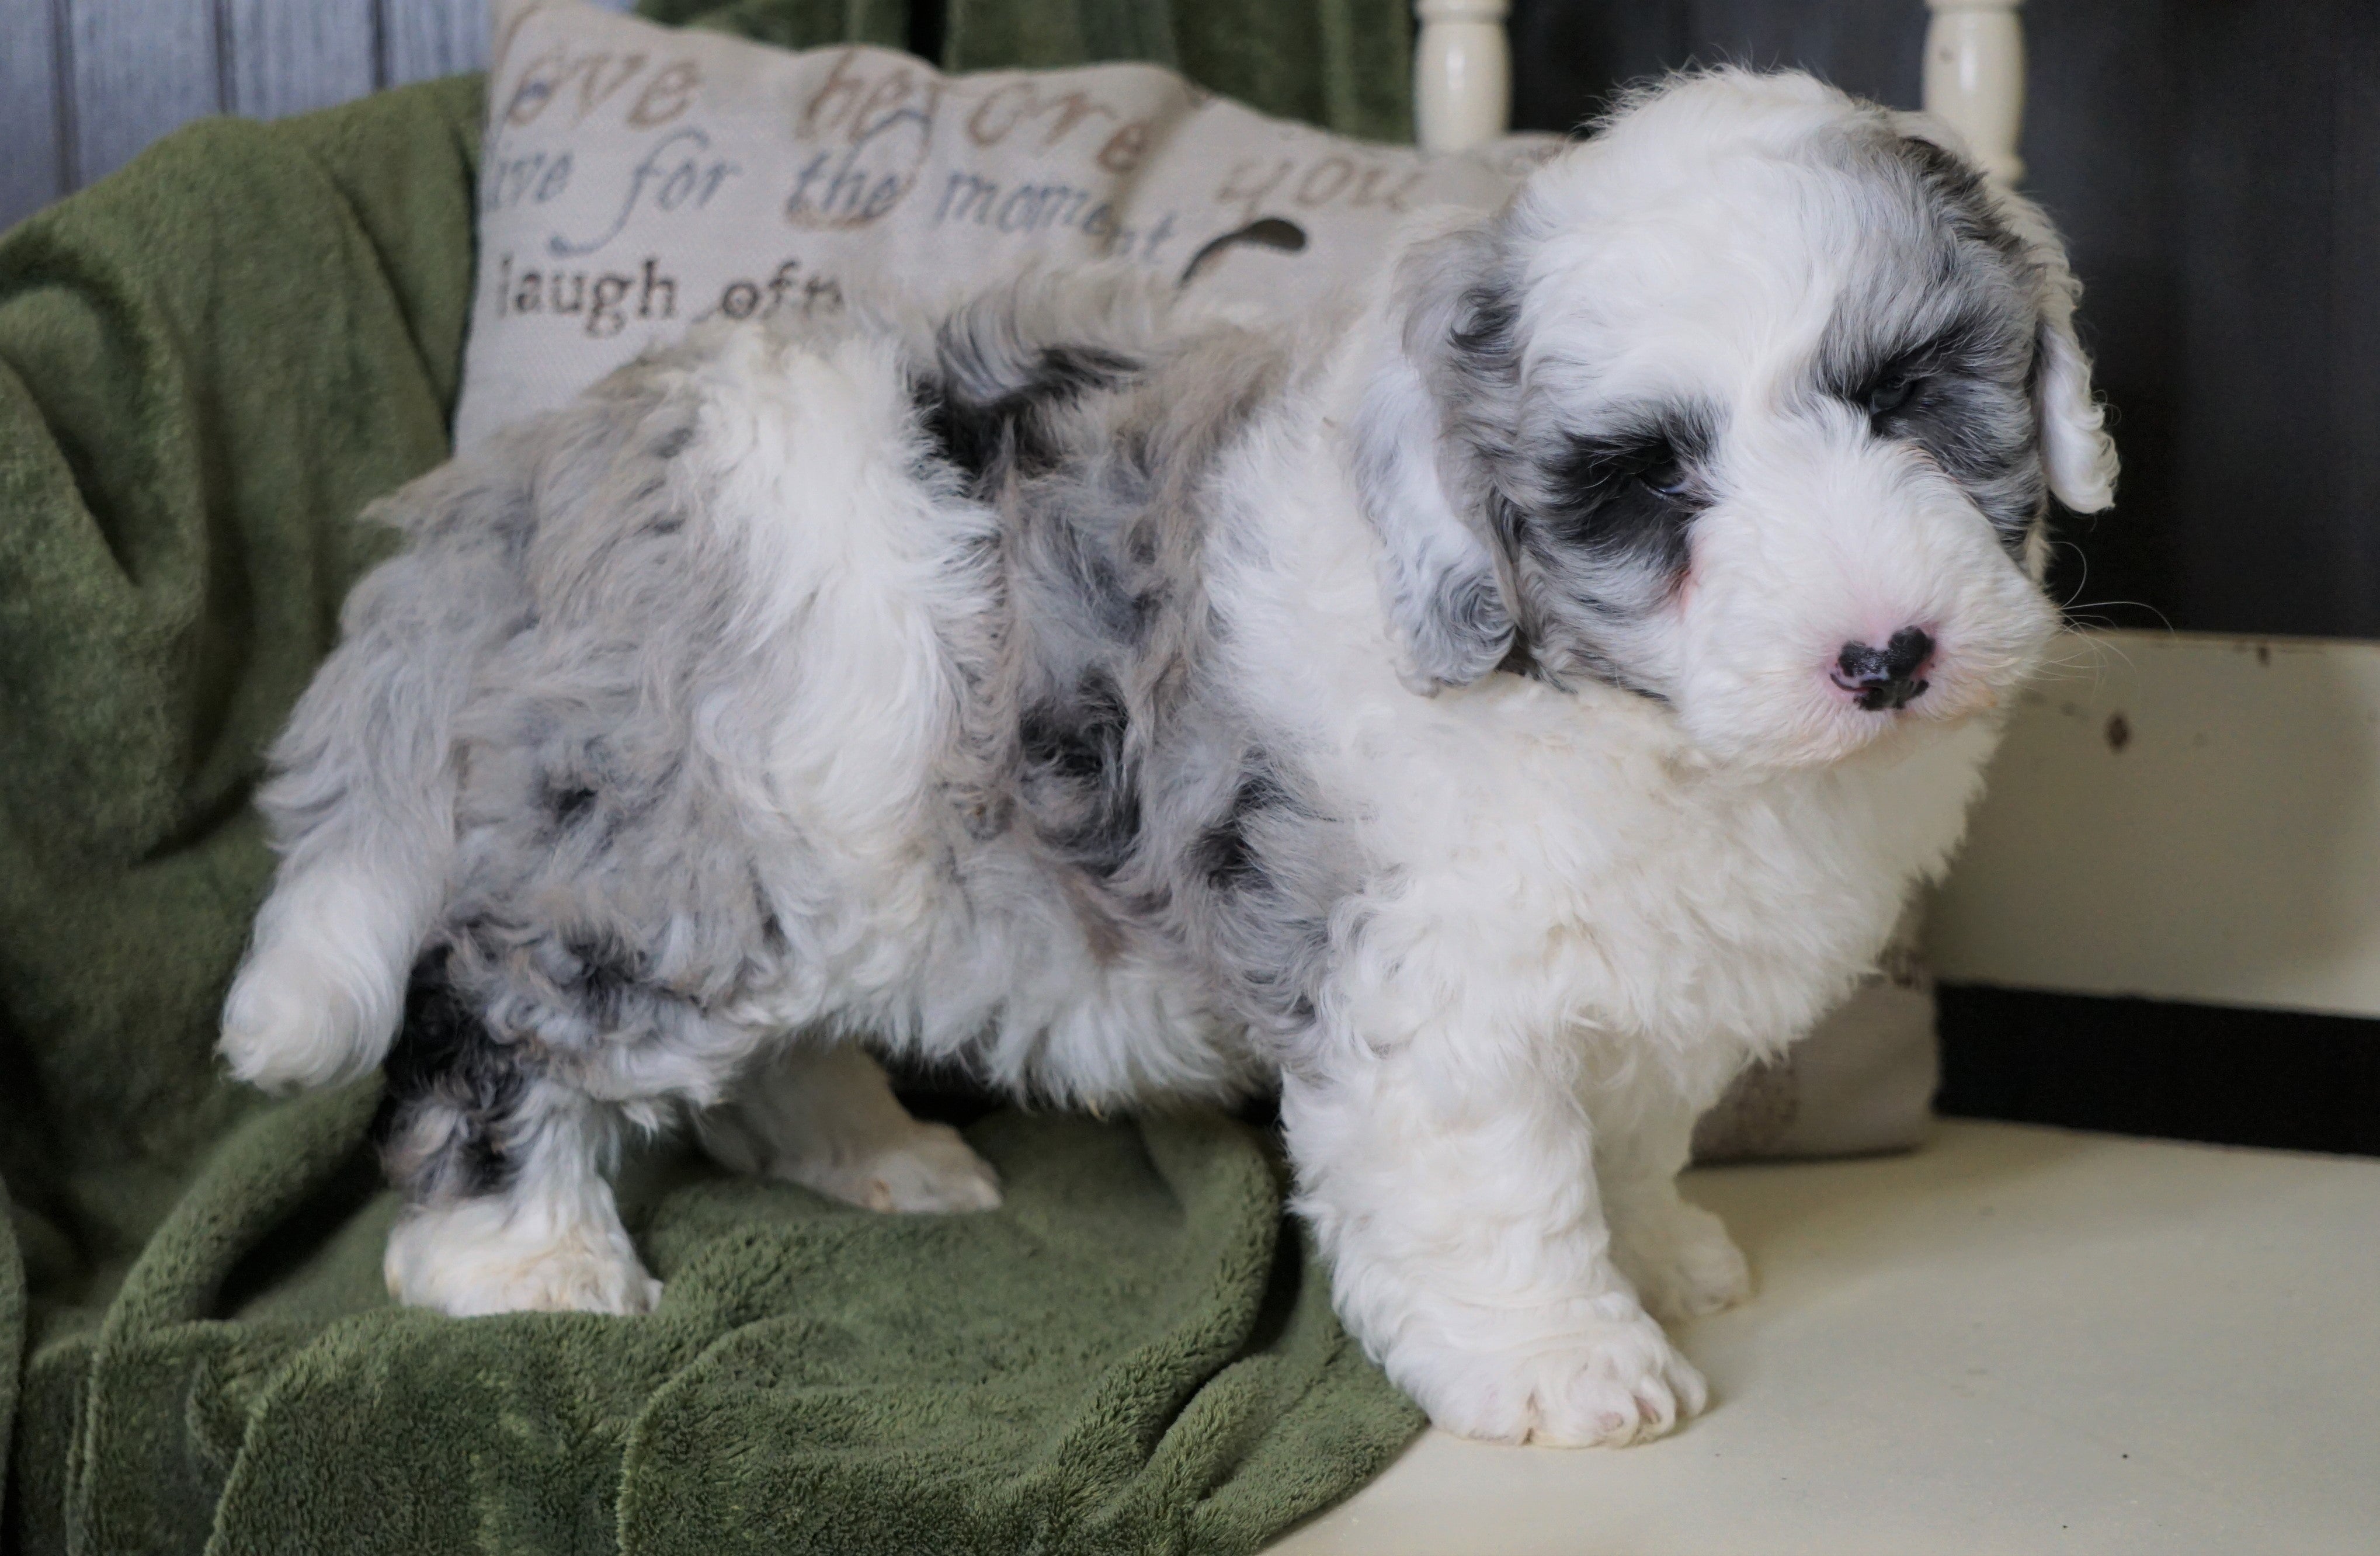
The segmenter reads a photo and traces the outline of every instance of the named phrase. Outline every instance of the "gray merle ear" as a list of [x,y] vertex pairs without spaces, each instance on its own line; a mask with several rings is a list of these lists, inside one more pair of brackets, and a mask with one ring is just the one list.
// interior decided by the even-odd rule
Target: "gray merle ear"
[[1979,172],[1956,133],[1928,115],[1898,113],[1889,116],[1907,146],[1937,162],[1944,158],[2014,240],[2031,271],[2038,322],[2034,396],[2045,473],[2051,492],[2070,511],[2097,513],[2112,504],[2119,461],[2113,442],[2105,430],[2107,408],[2093,390],[2090,361],[2077,336],[2074,318],[2082,288],[2071,270],[2065,246],[2053,223],[2034,201]]
[[1354,427],[1354,470],[1361,506],[1384,543],[1381,585],[1388,612],[1402,639],[1402,675],[1410,688],[1425,694],[1476,681],[1500,664],[1514,647],[1515,627],[1486,509],[1490,490],[1469,435],[1477,418],[1502,399],[1490,384],[1474,383],[1488,357],[1510,350],[1511,310],[1496,282],[1494,245],[1485,227],[1467,227],[1419,243],[1403,256],[1394,275],[1383,337],[1378,343]]
[[2051,491],[2067,508],[2078,513],[2096,513],[2112,504],[2118,468],[2117,449],[2105,429],[2106,407],[2094,395],[2089,359],[2078,339],[2073,320],[2082,287],[2070,269],[2063,246],[2046,219],[2026,202],[2006,196],[2011,206],[2022,206],[2034,218],[2030,231],[2020,218],[2019,230],[2025,233],[2038,269],[2039,333],[2034,396],[2040,431],[2044,466]]

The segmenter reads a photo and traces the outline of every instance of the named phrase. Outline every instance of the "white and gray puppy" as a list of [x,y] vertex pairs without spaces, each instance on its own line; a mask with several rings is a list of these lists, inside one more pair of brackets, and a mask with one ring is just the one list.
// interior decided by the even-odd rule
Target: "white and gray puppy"
[[1118,282],[1029,283],[914,329],[885,316],[707,329],[406,489],[375,511],[411,543],[353,591],[340,645],[298,706],[262,799],[285,857],[225,1015],[234,1071],[262,1085],[322,1085],[385,1063],[384,1161],[408,1199],[386,1261],[398,1297],[458,1314],[543,1307],[632,1313],[656,1301],[603,1176],[616,1137],[686,1112],[724,1159],[887,1210],[988,1208],[997,1182],[954,1134],[904,1114],[869,1052],[959,1063],[1016,1092],[1093,1106],[1278,1086],[1297,1188],[1350,1329],[1442,1427],[1502,1441],[1618,1444],[1665,1430],[1706,1392],[1658,1323],[1741,1299],[1747,1270],[1719,1225],[1676,1194],[1692,1120],[1742,1065],[1798,1036],[1871,965],[1908,893],[1955,845],[2002,706],[2056,626],[2039,586],[2050,496],[2083,512],[2107,504],[2115,465],[2070,323],[2076,288],[2047,224],[1911,121],[1797,76],[1713,71],[1654,90],[1536,172],[1500,214],[1417,232],[1368,292],[1296,337],[1183,310]]

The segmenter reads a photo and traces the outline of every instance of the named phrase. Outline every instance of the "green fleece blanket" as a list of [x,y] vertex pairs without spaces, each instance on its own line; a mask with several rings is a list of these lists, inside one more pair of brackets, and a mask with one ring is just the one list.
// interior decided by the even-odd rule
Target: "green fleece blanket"
[[277,125],[204,122],[0,239],[0,1440],[8,1454],[0,1550],[48,1551],[1245,1551],[1355,1487],[1412,1435],[1419,1418],[1342,1335],[1281,1201],[1276,1165],[1259,1135],[1211,1114],[1110,1122],[995,1112],[968,1132],[1007,1180],[1008,1206],[987,1217],[881,1218],[660,1152],[629,1173],[623,1204],[667,1299],[647,1319],[537,1314],[460,1321],[391,1307],[377,1270],[392,1206],[362,1142],[377,1084],[278,1103],[221,1082],[212,1056],[215,1013],[271,864],[248,797],[265,745],[331,641],[343,590],[388,544],[351,521],[362,504],[443,458],[465,323],[480,82],[465,78]]

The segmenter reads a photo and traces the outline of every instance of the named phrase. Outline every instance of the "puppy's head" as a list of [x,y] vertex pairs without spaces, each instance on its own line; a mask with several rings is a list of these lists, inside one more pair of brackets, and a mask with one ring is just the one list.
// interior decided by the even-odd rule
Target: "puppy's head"
[[1858,103],[1804,76],[1726,70],[1682,79],[1636,100],[1588,140],[1539,168],[1499,216],[1420,239],[1402,258],[1354,437],[1361,500],[1385,544],[1384,585],[1415,688],[1433,691],[1513,668],[1565,685],[1596,678],[1668,701],[1690,736],[1717,758],[1766,764],[1824,763],[1888,738],[1958,722],[1996,704],[2032,666],[2057,623],[2040,588],[2050,496],[2082,513],[2108,504],[2116,464],[2071,322],[2077,289],[2056,236],[2035,208],[1987,185],[1931,123]]

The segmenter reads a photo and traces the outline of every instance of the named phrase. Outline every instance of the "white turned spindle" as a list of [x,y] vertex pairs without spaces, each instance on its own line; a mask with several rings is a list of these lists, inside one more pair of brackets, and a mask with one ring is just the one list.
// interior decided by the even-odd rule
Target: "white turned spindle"
[[1509,7],[1507,0],[1418,0],[1420,25],[1415,52],[1415,110],[1417,139],[1423,150],[1435,152],[1471,150],[1504,135],[1509,126],[1511,93],[1511,53],[1504,22]]
[[2023,41],[2018,12],[2022,0],[1926,0],[1932,14],[1925,47],[1923,102],[1926,111],[1961,133],[1987,175],[2011,185],[2022,176],[2023,166],[2017,151],[2024,100]]

